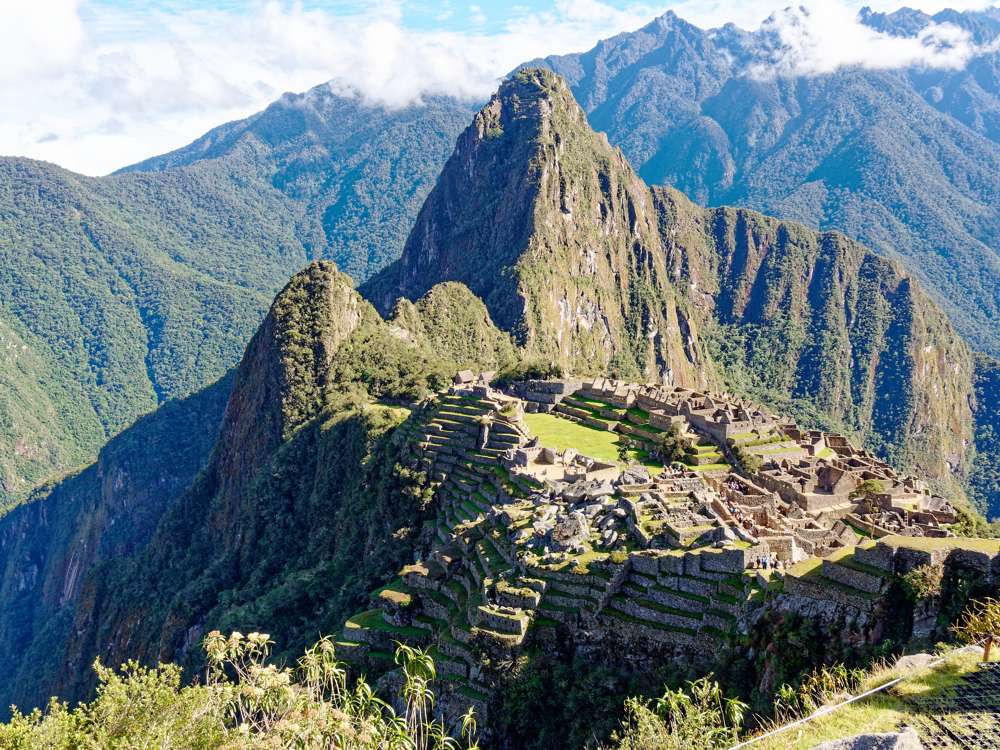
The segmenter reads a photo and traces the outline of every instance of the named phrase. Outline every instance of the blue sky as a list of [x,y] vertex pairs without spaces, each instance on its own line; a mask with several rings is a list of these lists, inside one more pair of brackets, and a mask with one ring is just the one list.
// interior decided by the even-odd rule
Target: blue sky
[[[775,26],[789,46],[782,62],[790,72],[816,75],[847,64],[887,67],[906,64],[955,65],[969,55],[960,38],[949,55],[938,55],[921,42],[880,38],[857,23],[857,10],[864,4],[888,11],[905,4],[899,0],[518,0],[511,4],[492,0],[430,2],[426,0],[215,0],[0,0],[0,102],[17,102],[0,119],[0,154],[44,159],[87,174],[99,174],[188,143],[215,125],[257,112],[286,91],[302,91],[326,81],[336,91],[393,106],[417,102],[425,95],[445,93],[478,101],[488,96],[502,75],[521,62],[541,56],[588,50],[600,39],[637,29],[668,10],[704,28],[730,21],[751,30],[776,11]],[[944,7],[985,7],[985,0],[911,0],[910,4],[932,12]],[[811,15],[786,22],[799,12],[781,9],[802,3]]]
[[[555,10],[556,3],[537,0],[523,0],[519,2],[501,2],[497,0],[483,0],[472,2],[414,0],[402,3],[401,21],[404,26],[417,30],[444,30],[462,32],[484,30],[488,33],[502,33],[504,24],[511,18],[528,13],[538,13]],[[221,0],[209,3],[198,0],[97,0],[87,5],[85,12],[100,20],[102,10],[127,11],[138,18],[156,11],[166,11],[180,14],[201,11],[208,7],[234,13],[252,12],[257,3],[244,0]],[[299,4],[305,10],[320,11],[338,16],[364,15],[380,3],[347,2],[343,0],[302,0]],[[641,4],[624,0],[606,0],[603,5],[623,11],[636,7]],[[665,7],[683,3],[660,3]],[[726,4],[707,2],[708,6]]]

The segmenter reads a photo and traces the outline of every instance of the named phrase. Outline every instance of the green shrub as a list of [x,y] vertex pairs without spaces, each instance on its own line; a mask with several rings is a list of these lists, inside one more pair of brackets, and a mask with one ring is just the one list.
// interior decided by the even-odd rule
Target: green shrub
[[914,601],[938,596],[941,594],[944,571],[943,563],[919,565],[901,577],[901,585],[908,598]]
[[[37,710],[27,715],[15,712],[10,723],[0,726],[0,748],[11,750],[38,748],[129,748],[152,747],[174,750],[251,750],[284,748],[358,750],[403,746],[415,750],[457,750],[459,743],[447,736],[443,725],[431,717],[434,698],[429,686],[437,674],[429,653],[400,644],[394,658],[402,673],[402,716],[376,695],[362,677],[350,687],[344,666],[337,661],[333,642],[324,638],[307,650],[294,670],[269,664],[271,640],[261,633],[223,635],[215,630],[205,639],[208,665],[205,684],[181,687],[181,669],[170,664],[147,668],[131,661],[118,672],[95,663],[100,682],[95,700],[72,710],[54,700],[44,712]],[[474,713],[470,710],[461,721],[461,735],[467,749],[476,750]]]
[[550,361],[535,359],[528,359],[519,361],[502,369],[492,383],[496,387],[504,388],[515,382],[533,379],[545,380],[562,377],[563,373],[559,365]]
[[720,686],[708,675],[690,683],[688,690],[666,690],[661,697],[652,702],[637,698],[628,698],[625,703],[625,715],[620,728],[612,737],[614,750],[712,750],[735,743],[748,706],[737,699],[728,699],[723,696]]

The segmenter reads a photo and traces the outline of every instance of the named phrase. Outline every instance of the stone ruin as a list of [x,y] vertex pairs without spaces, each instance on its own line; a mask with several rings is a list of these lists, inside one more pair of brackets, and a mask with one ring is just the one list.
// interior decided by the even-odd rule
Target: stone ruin
[[[945,535],[955,511],[912,477],[898,477],[892,469],[837,435],[802,431],[754,404],[720,394],[602,380],[527,381],[504,393],[490,387],[488,377],[461,372],[452,388],[421,406],[401,430],[411,460],[425,472],[434,491],[437,520],[423,531],[426,540],[421,558],[402,570],[399,580],[373,593],[374,608],[347,620],[337,654],[370,668],[384,662],[396,640],[437,645],[437,666],[458,706],[485,710],[491,679],[483,670],[483,653],[513,652],[532,638],[544,643],[568,636],[583,642],[619,641],[631,648],[680,649],[689,654],[710,654],[765,605],[825,618],[862,622],[871,615],[893,572],[907,559],[906,539]],[[557,451],[531,437],[522,415],[538,410],[628,436],[651,450],[665,428],[699,440],[688,461],[658,470],[599,461],[573,450]],[[734,447],[769,457],[752,476],[732,469]],[[860,500],[851,496],[861,482],[877,479],[885,491]],[[981,563],[1000,577],[1000,554]],[[772,604],[776,580],[785,592]]]

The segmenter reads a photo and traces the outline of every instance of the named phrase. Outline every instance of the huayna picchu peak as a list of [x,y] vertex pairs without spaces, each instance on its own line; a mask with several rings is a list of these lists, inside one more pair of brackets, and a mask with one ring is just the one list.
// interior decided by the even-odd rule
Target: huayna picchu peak
[[506,82],[459,138],[454,152],[421,210],[399,260],[360,289],[385,312],[398,297],[418,297],[438,281],[460,281],[484,301],[497,324],[514,335],[532,355],[575,369],[617,367],[654,376],[666,375],[691,386],[701,383],[704,359],[693,338],[691,318],[667,277],[668,262],[651,193],[617,150],[591,128],[562,78],[541,70],[525,70]]
[[[204,747],[373,747],[338,735],[343,706],[374,706],[379,720],[415,732],[432,748],[427,720],[468,740],[473,706],[483,748],[653,748],[637,733],[675,721],[671,706],[713,703],[718,718],[701,747],[727,747],[739,738],[747,708],[758,730],[878,679],[877,660],[974,630],[970,613],[1000,587],[1000,540],[969,536],[986,526],[961,489],[973,439],[973,409],[985,410],[996,385],[934,302],[900,266],[846,237],[734,207],[702,208],[673,188],[648,185],[603,134],[595,132],[562,76],[527,67],[512,74],[466,127],[414,221],[399,259],[359,285],[330,260],[313,260],[278,292],[235,369],[213,385],[138,421],[106,447],[98,462],[0,517],[0,705],[43,706],[48,698],[88,699],[112,678],[102,664],[173,662],[166,691],[206,690],[221,718],[213,730],[235,742]],[[401,719],[373,699],[361,674],[383,695],[402,694]],[[943,734],[927,711],[912,710],[918,732]],[[322,745],[294,722],[328,720]],[[812,683],[832,676],[836,685],[821,693]],[[12,723],[46,726],[41,714]]]

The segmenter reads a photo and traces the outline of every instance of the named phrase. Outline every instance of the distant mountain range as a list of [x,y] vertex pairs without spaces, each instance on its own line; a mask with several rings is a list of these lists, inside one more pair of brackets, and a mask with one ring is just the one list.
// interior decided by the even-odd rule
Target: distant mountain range
[[[0,159],[0,342],[17,355],[0,364],[0,376],[8,386],[0,396],[0,502],[20,499],[40,482],[91,460],[105,440],[157,405],[213,382],[233,366],[272,295],[295,270],[314,258],[330,258],[360,283],[398,257],[422,202],[475,106],[442,97],[393,111],[334,95],[326,85],[303,95],[286,95],[258,115],[214,129],[189,146],[96,180],[23,159]],[[1000,350],[1000,214],[1000,79],[997,54],[975,58],[964,71],[846,69],[824,76],[770,79],[745,75],[748,64],[774,53],[775,41],[766,31],[700,30],[669,13],[638,31],[601,42],[592,51],[539,61],[564,75],[594,129],[606,132],[648,184],[671,184],[704,205],[743,205],[859,238],[921,280],[973,347],[994,355]],[[866,24],[892,34],[913,34],[931,22],[955,22],[981,43],[1000,35],[1000,14],[996,9],[979,12],[861,14]],[[950,449],[935,452],[960,473],[963,459]],[[995,441],[983,438],[980,453],[989,456]]]
[[292,274],[314,258],[330,257],[362,278],[397,257],[421,202],[471,110],[450,100],[431,100],[420,106],[389,111],[333,95],[325,85],[303,95],[287,95],[254,118],[216,128],[191,146],[104,178],[83,177],[49,164],[16,158],[0,158],[0,345],[11,355],[0,363],[0,504],[21,497],[42,480],[91,461],[108,438],[167,400],[182,397],[218,379],[235,364],[274,295]]
[[[995,356],[1000,353],[1000,125],[1000,50],[974,58],[964,70],[870,70],[848,68],[824,75],[793,77],[748,73],[755,65],[765,70],[780,44],[768,30],[748,32],[731,25],[704,31],[668,12],[642,29],[603,41],[588,52],[536,60],[566,77],[593,125],[621,148],[648,183],[673,185],[703,205],[742,205],[824,229],[838,229],[902,263],[926,284],[972,346]],[[970,32],[973,41],[984,46],[1000,37],[1000,8],[978,12],[926,14],[906,9],[887,15],[864,10],[861,19],[873,28],[895,35],[914,35],[930,23],[951,23]]]

